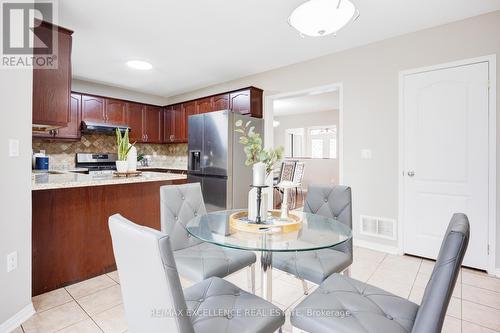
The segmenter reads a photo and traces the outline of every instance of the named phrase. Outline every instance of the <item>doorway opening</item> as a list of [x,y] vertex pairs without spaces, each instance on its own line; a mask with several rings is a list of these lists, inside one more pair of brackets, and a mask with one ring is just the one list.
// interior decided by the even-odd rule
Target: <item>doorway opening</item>
[[280,191],[279,184],[284,181],[292,181],[296,187],[290,191],[289,203],[294,210],[302,208],[308,185],[313,184],[342,184],[342,122],[343,118],[342,101],[342,84],[338,83],[325,86],[311,88],[304,90],[266,96],[264,113],[265,123],[265,148],[271,148],[284,147],[283,161],[276,166],[273,177],[273,192],[270,196],[273,201],[268,203],[279,209],[281,204],[283,191]]

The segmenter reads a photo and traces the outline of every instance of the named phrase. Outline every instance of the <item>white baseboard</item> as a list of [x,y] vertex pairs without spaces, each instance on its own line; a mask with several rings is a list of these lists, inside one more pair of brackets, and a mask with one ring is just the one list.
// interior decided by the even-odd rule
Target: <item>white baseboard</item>
[[373,250],[387,253],[397,255],[401,255],[403,254],[398,247],[394,246],[385,245],[377,243],[364,240],[354,239],[353,245],[356,246],[366,248]]
[[495,270],[491,271],[487,271],[487,273],[494,276],[498,278],[500,278],[500,268],[496,268]]
[[32,303],[31,302],[21,310],[18,312],[13,316],[1,324],[0,325],[0,333],[10,333],[18,327],[25,321],[31,317],[35,312],[34,308]]

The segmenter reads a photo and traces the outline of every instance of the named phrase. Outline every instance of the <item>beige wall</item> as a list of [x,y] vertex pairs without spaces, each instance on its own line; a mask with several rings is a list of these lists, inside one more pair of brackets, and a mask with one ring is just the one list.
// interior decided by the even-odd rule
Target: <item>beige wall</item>
[[[343,98],[344,114],[343,118],[344,140],[344,183],[352,186],[353,194],[354,234],[359,239],[363,239],[358,233],[359,214],[364,214],[398,219],[398,73],[403,70],[481,56],[500,53],[500,11],[394,38],[248,77],[168,99],[171,103],[205,95],[251,85],[264,89],[266,96],[284,92],[295,91],[342,81],[344,90]],[[373,160],[361,160],[359,151],[364,148],[373,149]],[[497,267],[500,266],[500,227],[497,227]],[[497,103],[500,107],[500,84],[497,84]],[[379,241],[394,246],[395,242]],[[325,42],[335,42],[335,39],[325,39]]]
[[[274,128],[274,147],[284,146],[286,145],[285,135],[286,129],[293,128],[303,128],[307,129],[308,127],[324,125],[338,125],[339,110],[331,110],[327,111],[315,112],[274,117],[274,119],[280,122],[279,126]],[[292,158],[305,163],[303,186],[305,188],[310,184],[324,184],[331,183],[338,184],[339,180],[339,163],[338,159],[328,159]],[[305,141],[307,144],[307,132],[306,130]]]
[[129,90],[97,83],[76,79],[72,79],[72,90],[78,92],[98,95],[108,97],[110,97],[132,101],[162,106],[167,105],[167,98],[159,96],[145,94]]
[[[2,69],[0,75],[0,112],[4,117],[0,124],[0,210],[1,214],[0,221],[0,332],[7,328],[5,322],[31,304],[31,164],[32,71],[25,69]],[[18,254],[18,268],[10,273],[6,273],[6,255],[16,250]],[[8,150],[8,139],[19,139],[19,157],[9,157]]]

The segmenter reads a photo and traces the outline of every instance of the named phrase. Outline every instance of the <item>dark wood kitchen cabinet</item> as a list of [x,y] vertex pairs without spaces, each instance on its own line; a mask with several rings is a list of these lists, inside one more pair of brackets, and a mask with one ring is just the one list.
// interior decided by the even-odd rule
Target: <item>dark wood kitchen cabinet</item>
[[131,131],[129,133],[129,140],[132,142],[144,142],[143,123],[143,105],[138,103],[128,102],[126,108],[126,124],[130,127]]
[[105,113],[105,98],[101,97],[86,95],[82,95],[82,120],[100,123],[104,123],[106,118]]
[[108,123],[120,125],[125,124],[126,112],[126,107],[127,103],[125,101],[113,99],[106,99],[105,112],[105,121]]
[[120,125],[124,125],[126,118],[126,101],[90,95],[82,95],[82,120],[91,122],[102,123],[106,123]]
[[[41,130],[65,127],[70,121],[71,67],[72,31],[52,24],[47,22],[43,22],[34,29],[37,36],[51,35],[53,31],[57,31],[58,45],[57,64],[57,68],[53,69],[36,68],[36,65],[33,70],[33,97],[32,120],[33,128]],[[35,50],[34,54],[35,58],[39,53]],[[35,40],[35,46],[37,46],[37,40]]]
[[126,113],[125,122],[131,129],[129,136],[130,142],[149,143],[163,143],[164,138],[163,129],[163,109],[160,107],[130,102],[126,107]]
[[139,224],[160,230],[160,186],[186,183],[186,179],[180,178],[172,180],[123,184],[66,188],[32,191],[32,295],[34,296],[84,280],[115,270],[116,266],[108,224],[109,216],[118,213]]
[[208,97],[196,101],[197,113],[199,114],[206,113],[214,111],[213,104],[213,99],[212,97]]
[[163,135],[162,131],[163,123],[163,113],[161,107],[149,106],[144,106],[143,111],[143,133],[145,137],[145,142],[150,143],[163,143]]
[[34,132],[33,135],[34,138],[52,139],[57,140],[77,140],[81,138],[81,133],[80,129],[81,121],[81,94],[72,93],[70,99],[70,120],[65,127],[43,132]]
[[189,129],[188,126],[188,117],[192,115],[223,110],[228,110],[253,117],[262,118],[262,112],[263,92],[260,88],[248,87],[242,89],[205,97],[165,107],[163,122],[164,135],[162,140],[166,143],[176,143],[187,142]]
[[164,113],[164,143],[180,143],[187,142],[187,134],[185,126],[186,122],[185,110],[181,104],[177,104],[166,107]]
[[182,107],[184,110],[185,121],[184,130],[184,135],[183,135],[186,140],[187,141],[189,130],[189,125],[188,118],[189,116],[198,114],[197,109],[196,101],[192,101],[190,102],[184,103],[183,102]]
[[263,91],[255,87],[251,87],[246,89],[238,91],[232,92],[229,94],[230,104],[230,109],[235,112],[245,115],[249,115],[253,117],[262,118],[262,99]]
[[187,142],[188,137],[187,134],[187,126],[186,122],[185,111],[181,104],[178,104],[173,106],[173,114],[174,128],[175,140],[178,142]]
[[230,109],[229,102],[229,94],[220,94],[222,95],[217,95],[213,97],[213,111],[225,110]]

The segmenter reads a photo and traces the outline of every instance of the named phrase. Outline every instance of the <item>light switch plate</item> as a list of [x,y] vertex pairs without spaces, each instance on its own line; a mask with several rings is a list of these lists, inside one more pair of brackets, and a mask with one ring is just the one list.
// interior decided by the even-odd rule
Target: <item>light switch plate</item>
[[17,251],[15,251],[7,255],[7,272],[10,272],[16,269],[17,269],[18,262]]
[[368,160],[372,159],[372,151],[369,149],[362,149],[361,152],[361,158],[364,159]]
[[15,139],[9,139],[9,157],[18,157],[19,155],[19,140]]

